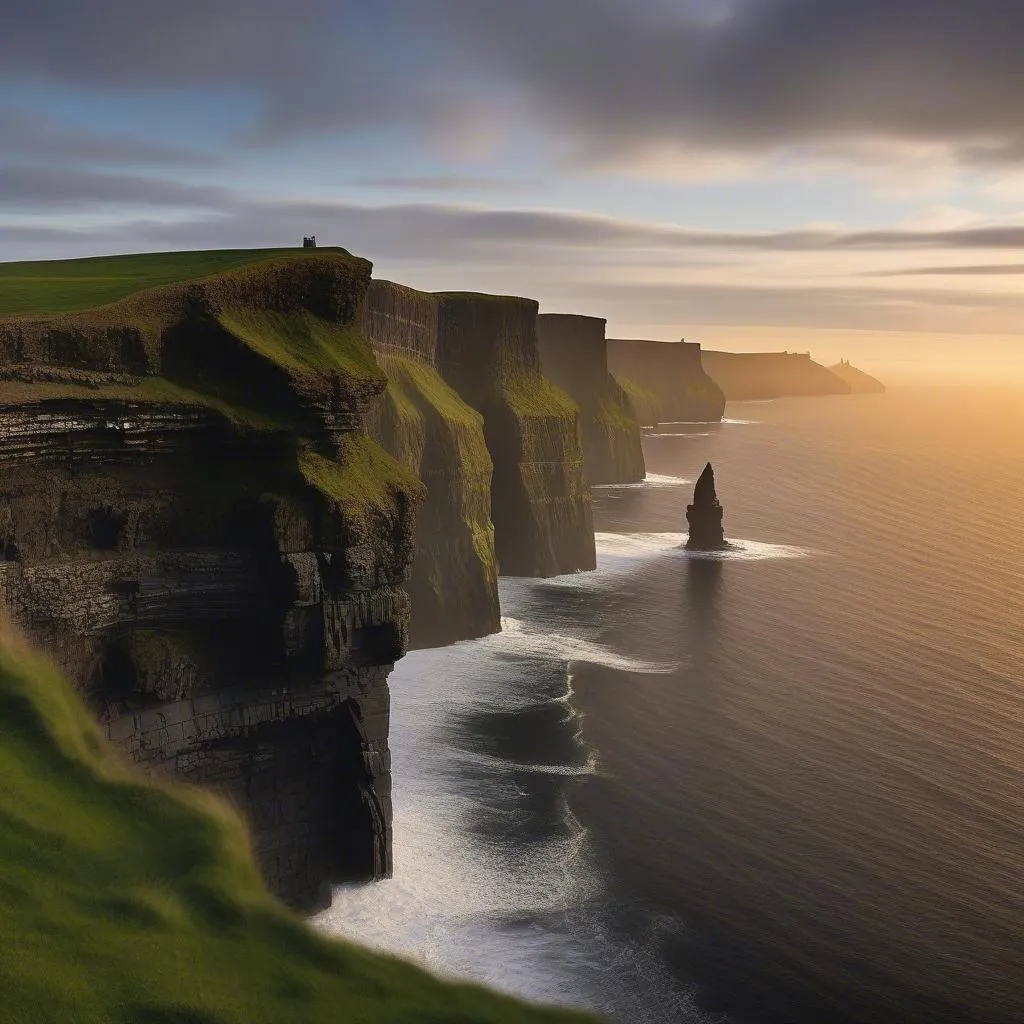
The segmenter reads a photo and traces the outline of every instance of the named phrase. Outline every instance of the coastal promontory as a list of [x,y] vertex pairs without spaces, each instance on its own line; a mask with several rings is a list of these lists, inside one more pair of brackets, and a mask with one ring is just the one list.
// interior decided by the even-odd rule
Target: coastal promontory
[[724,413],[726,398],[722,390],[706,371],[701,347],[698,343],[608,339],[608,364],[615,377],[631,398],[641,425],[650,426],[660,422],[719,421]]
[[585,473],[591,485],[631,483],[643,480],[645,471],[639,426],[632,402],[625,390],[609,372],[604,318],[563,314],[541,314],[537,322],[542,371],[547,378],[566,392],[580,408]]
[[149,255],[26,266],[7,306],[38,311],[0,320],[0,588],[7,615],[59,665],[92,710],[111,744],[150,773],[211,786],[230,796],[249,821],[255,855],[271,890],[297,907],[324,905],[332,881],[380,877],[390,872],[391,838],[388,671],[407,646],[410,601],[403,586],[414,549],[415,517],[425,491],[418,479],[366,434],[367,417],[388,383],[361,331],[371,264],[340,249]]

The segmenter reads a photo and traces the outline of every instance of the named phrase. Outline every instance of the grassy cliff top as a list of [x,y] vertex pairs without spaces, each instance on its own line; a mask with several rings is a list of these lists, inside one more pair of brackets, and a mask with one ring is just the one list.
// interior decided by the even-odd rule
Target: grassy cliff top
[[27,1024],[71,1021],[86,1024],[316,1024],[336,1021],[438,1024],[538,1024],[590,1020],[570,1012],[534,1008],[475,986],[442,982],[410,964],[317,935],[271,899],[258,879],[241,821],[211,796],[181,787],[162,786],[132,774],[109,749],[74,692],[53,667],[4,628],[0,634],[0,914],[5,936],[0,948],[1,1019]]
[[148,253],[65,260],[0,263],[0,317],[54,315],[85,310],[113,303],[143,289],[207,277],[254,263],[270,260],[305,258],[326,253],[346,253],[336,246],[312,249],[291,248]]

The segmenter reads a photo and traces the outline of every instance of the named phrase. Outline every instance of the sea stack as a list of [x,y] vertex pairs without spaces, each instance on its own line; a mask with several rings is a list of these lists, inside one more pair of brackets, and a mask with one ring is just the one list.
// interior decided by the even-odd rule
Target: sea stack
[[718,550],[726,547],[722,522],[723,510],[716,493],[713,467],[709,461],[695,484],[693,503],[687,506],[686,516],[689,526],[689,533],[686,548],[690,550]]

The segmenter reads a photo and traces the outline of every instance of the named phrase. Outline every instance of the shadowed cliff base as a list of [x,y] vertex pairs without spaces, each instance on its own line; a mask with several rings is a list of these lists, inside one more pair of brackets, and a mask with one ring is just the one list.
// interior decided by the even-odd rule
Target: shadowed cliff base
[[642,425],[652,426],[662,422],[697,422],[720,421],[724,412],[726,398],[716,382],[711,379],[702,363],[702,352],[699,344],[682,341],[676,343],[636,340],[607,339],[608,366],[629,395]]
[[808,353],[777,352],[773,353],[744,353],[704,351],[702,358],[706,371],[722,389],[728,400],[744,400],[767,399],[791,396],[806,396],[848,394],[852,391],[849,384],[827,368],[813,361]]
[[317,1024],[345,1020],[401,1024],[412,1021],[494,1024],[593,1020],[579,1013],[534,1007],[471,985],[443,982],[412,965],[350,944],[322,939],[270,898],[260,881],[241,819],[209,795],[189,787],[160,785],[129,770],[106,743],[76,694],[51,663],[35,654],[0,621],[0,866],[0,911],[5,925],[0,961],[1,1018],[23,1024],[75,1021],[85,1024]]
[[367,418],[372,437],[425,484],[427,496],[418,518],[412,573],[408,586],[412,602],[410,646],[432,647],[478,637],[500,630],[494,531],[491,516],[491,481],[493,466],[486,444],[483,419],[441,377],[437,370],[438,315],[440,300],[436,296],[384,281],[371,281],[364,320],[366,336],[388,378],[388,387]]
[[[47,648],[94,709],[111,740],[147,770],[211,785],[233,796],[253,827],[255,853],[273,890],[296,906],[323,905],[330,881],[384,876],[390,869],[390,794],[387,672],[406,646],[409,600],[402,587],[413,551],[413,528],[422,485],[366,435],[363,418],[387,382],[360,330],[371,265],[338,249],[282,254],[275,250],[221,273],[137,292],[111,305],[72,314],[0,319],[0,532],[3,536],[0,586],[8,612],[33,640]],[[188,277],[188,253],[122,259],[119,272],[136,259],[148,272]],[[216,253],[195,254],[195,276],[218,262]],[[60,281],[51,281],[55,309],[66,304]]]
[[586,477],[591,485],[634,483],[644,479],[645,469],[638,422],[629,395],[609,373],[604,318],[559,314],[541,314],[537,321],[539,348],[543,374],[562,389],[579,405]]
[[541,373],[536,327],[538,304],[530,299],[469,293],[439,293],[438,366],[443,377],[468,404],[482,413],[487,446],[493,461],[492,508],[499,573],[516,576],[553,576],[596,567],[590,493],[584,473],[578,408],[564,392],[549,382]]

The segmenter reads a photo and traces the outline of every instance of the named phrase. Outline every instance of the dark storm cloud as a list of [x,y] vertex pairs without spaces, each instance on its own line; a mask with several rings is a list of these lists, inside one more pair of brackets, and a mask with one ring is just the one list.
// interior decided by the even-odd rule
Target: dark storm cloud
[[130,164],[165,164],[185,166],[208,166],[215,163],[214,159],[201,153],[139,140],[92,133],[48,119],[36,112],[29,112],[8,107],[0,107],[0,137],[5,158],[15,156],[23,159],[117,165]]
[[[522,0],[514,4],[482,4],[472,0],[455,0],[460,22],[485,60],[521,86],[536,115],[584,136],[592,151],[618,150],[626,143],[672,140],[715,148],[746,150],[814,142],[829,145],[854,139],[953,143],[972,159],[1015,159],[1022,151],[1024,124],[1018,99],[1024,86],[1024,64],[1019,57],[1019,41],[1024,35],[1024,5],[1017,0],[748,0],[706,5],[703,17],[685,15],[686,3],[646,11],[643,4],[610,0]],[[716,5],[722,10],[719,19],[706,17]]]
[[6,74],[26,73],[77,86],[215,86],[249,89],[261,98],[262,116],[248,138],[269,143],[292,131],[335,129],[355,124],[437,124],[468,100],[499,118],[512,97],[559,139],[592,158],[620,156],[646,144],[667,143],[748,153],[804,146],[840,151],[849,144],[878,141],[948,143],[965,161],[1018,161],[1024,153],[1024,127],[1019,100],[1024,84],[1018,41],[1024,37],[1024,4],[1016,0],[585,0],[378,0],[374,3],[339,0],[93,0],[41,0],[7,5],[0,40],[0,66]]

